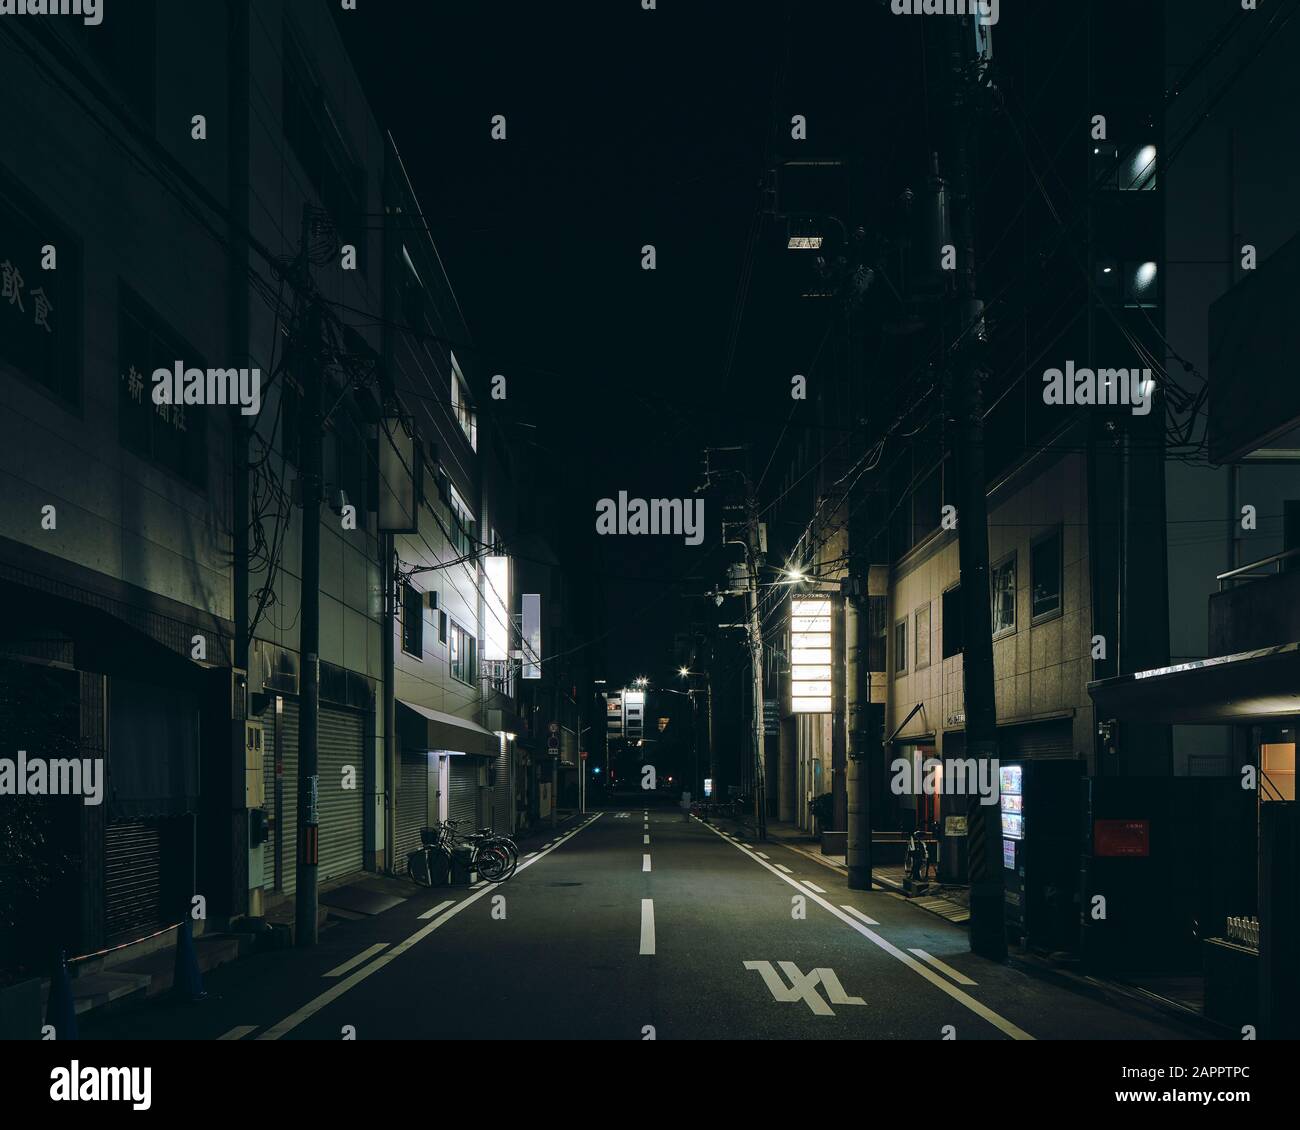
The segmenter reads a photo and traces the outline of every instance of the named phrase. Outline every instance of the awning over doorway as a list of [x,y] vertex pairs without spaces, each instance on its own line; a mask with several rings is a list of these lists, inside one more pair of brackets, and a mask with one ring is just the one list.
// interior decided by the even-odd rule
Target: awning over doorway
[[1100,719],[1114,719],[1168,724],[1227,724],[1300,715],[1300,642],[1190,662],[1092,682],[1087,686]]
[[499,756],[500,740],[496,734],[473,722],[448,713],[436,710],[397,698],[396,703],[416,716],[422,728],[421,734],[427,742],[427,750],[491,757]]

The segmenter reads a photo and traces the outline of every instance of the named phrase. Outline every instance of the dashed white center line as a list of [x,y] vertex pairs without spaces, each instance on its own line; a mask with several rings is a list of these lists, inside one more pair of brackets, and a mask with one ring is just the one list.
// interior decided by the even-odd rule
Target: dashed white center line
[[761,852],[756,852],[759,858],[766,860],[770,859],[769,856]]
[[847,905],[842,905],[840,908],[867,925],[876,926],[881,925],[878,921],[868,916],[854,907]]
[[334,978],[343,976],[384,950],[391,944],[387,942],[380,942],[369,947],[354,957],[322,975],[327,978]]
[[648,834],[643,835],[643,844],[647,846],[650,842],[650,838]]
[[819,894],[824,894],[828,893],[824,889],[809,881],[804,880],[803,883],[809,889]]
[[786,866],[778,863],[774,865],[782,872],[786,874],[792,874],[792,870]]
[[648,852],[643,855],[643,872],[651,872],[651,856]]
[[532,851],[525,854],[524,858],[527,859],[531,858],[537,854],[537,851]]
[[923,950],[916,948],[910,948],[909,952],[917,956],[927,963],[945,974],[958,984],[965,986],[975,986],[977,983],[944,962]]
[[219,1037],[218,1040],[240,1040],[251,1032],[256,1030],[257,1025],[240,1025],[231,1029]]
[[443,911],[454,904],[455,900],[447,900],[417,916],[421,919],[430,919],[435,917]]
[[641,899],[641,929],[639,955],[655,955],[655,928],[653,899]]

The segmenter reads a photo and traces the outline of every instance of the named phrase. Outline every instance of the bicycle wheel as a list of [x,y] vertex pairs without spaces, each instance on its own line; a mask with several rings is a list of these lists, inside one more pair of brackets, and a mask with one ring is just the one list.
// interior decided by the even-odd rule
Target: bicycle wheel
[[509,854],[500,845],[488,844],[478,850],[475,861],[476,868],[481,878],[494,883],[505,881],[514,870]]

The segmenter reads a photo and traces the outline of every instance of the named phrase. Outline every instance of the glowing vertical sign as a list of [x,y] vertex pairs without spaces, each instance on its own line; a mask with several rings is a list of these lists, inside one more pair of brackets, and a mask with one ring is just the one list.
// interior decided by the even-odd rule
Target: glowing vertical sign
[[486,584],[484,590],[485,617],[484,628],[484,659],[488,661],[503,661],[508,659],[510,654],[509,614],[510,600],[510,562],[507,556],[489,556],[484,559]]
[[790,617],[791,639],[791,710],[795,713],[827,713],[831,711],[832,681],[832,601],[828,598],[792,599]]

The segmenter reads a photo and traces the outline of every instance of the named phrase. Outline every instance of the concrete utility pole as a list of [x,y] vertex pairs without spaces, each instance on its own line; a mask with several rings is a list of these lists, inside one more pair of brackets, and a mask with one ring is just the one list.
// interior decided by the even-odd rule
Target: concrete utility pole
[[763,650],[762,627],[759,605],[759,570],[764,556],[761,549],[757,505],[752,482],[745,475],[746,501],[746,549],[748,572],[748,586],[749,632],[753,681],[753,696],[755,748],[755,773],[754,796],[755,835],[761,841],[766,839],[766,801],[765,730],[763,676]]
[[[302,503],[300,645],[301,654],[298,783],[298,849],[295,906],[295,944],[300,948],[314,947],[318,939],[318,864],[319,860],[318,771],[320,559],[320,506],[323,496],[322,440],[324,367],[321,310],[314,296],[309,301],[297,351],[303,388],[299,477]],[[304,291],[310,291],[309,266],[313,220],[309,212],[305,212],[302,227],[301,269]]]
[[[971,157],[968,140],[976,126],[971,100],[976,91],[971,72],[976,62],[976,40],[972,18],[950,19],[949,55],[953,113],[950,122],[954,206],[953,238],[957,256],[956,281],[943,327],[948,340],[958,343],[945,360],[945,411],[956,441],[957,513],[960,567],[966,757],[977,760],[980,781],[998,756],[990,598],[987,503],[984,452],[982,355],[987,341],[982,302],[977,296],[975,264],[975,224]],[[994,960],[1006,960],[1006,945],[999,806],[980,803],[981,797],[969,797],[967,823],[971,902],[970,941],[972,951]]]

